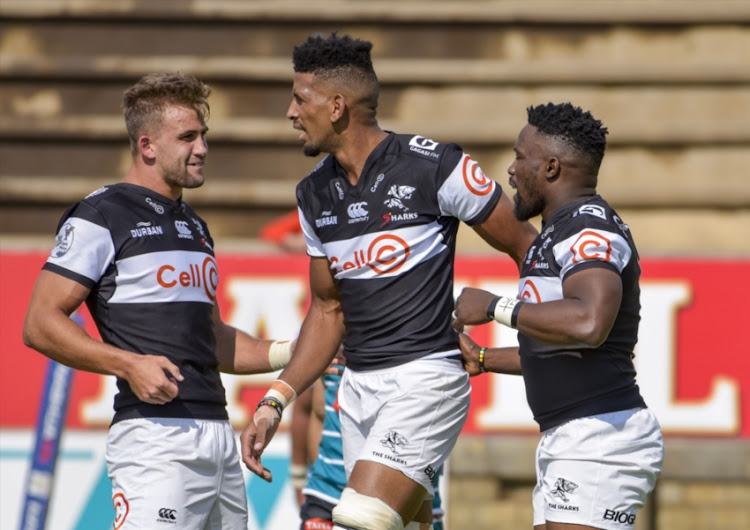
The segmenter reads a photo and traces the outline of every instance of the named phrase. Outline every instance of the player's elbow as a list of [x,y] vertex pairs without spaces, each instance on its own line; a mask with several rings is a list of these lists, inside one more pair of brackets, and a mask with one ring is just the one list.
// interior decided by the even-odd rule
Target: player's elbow
[[575,330],[575,336],[576,342],[592,348],[597,347],[604,343],[609,334],[611,326],[609,326],[594,318],[589,318],[581,321]]
[[32,315],[27,315],[26,319],[25,319],[22,331],[22,337],[24,345],[33,349],[39,350],[40,340],[40,332],[38,328],[35,324],[35,320]]

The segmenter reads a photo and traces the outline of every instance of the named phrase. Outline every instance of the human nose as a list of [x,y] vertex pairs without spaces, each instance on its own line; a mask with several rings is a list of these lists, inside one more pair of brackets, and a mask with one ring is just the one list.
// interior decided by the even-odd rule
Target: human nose
[[198,156],[205,157],[207,153],[208,149],[208,142],[205,136],[201,136],[196,142],[194,148],[194,153]]
[[298,115],[296,103],[293,99],[292,99],[286,113],[286,117],[291,120],[297,119]]

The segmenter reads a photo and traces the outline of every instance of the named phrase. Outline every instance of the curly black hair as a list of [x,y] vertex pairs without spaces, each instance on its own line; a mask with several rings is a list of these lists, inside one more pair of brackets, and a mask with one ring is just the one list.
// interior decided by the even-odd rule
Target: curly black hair
[[370,54],[373,44],[367,41],[355,39],[348,35],[340,36],[335,32],[327,37],[319,35],[312,35],[302,44],[294,47],[293,56],[294,71],[301,73],[314,73],[324,70],[330,70],[342,67],[350,66],[366,72],[374,72]]
[[295,47],[293,53],[293,64],[295,73],[311,73],[320,79],[353,89],[357,97],[357,101],[373,111],[377,108],[377,103],[379,92],[379,83],[373,67],[370,53],[373,46],[371,42],[353,38],[348,35],[339,36],[335,31],[325,38],[318,34],[312,35],[303,43]]
[[603,158],[607,143],[606,138],[608,130],[600,120],[594,118],[591,113],[569,103],[558,104],[548,103],[544,105],[532,106],[527,107],[528,123],[533,126],[540,132],[546,135],[560,139],[590,159],[592,171],[596,174]]

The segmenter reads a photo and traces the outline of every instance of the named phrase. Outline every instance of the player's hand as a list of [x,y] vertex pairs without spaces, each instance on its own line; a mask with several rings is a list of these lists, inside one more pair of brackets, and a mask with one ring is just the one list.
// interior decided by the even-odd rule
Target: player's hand
[[124,377],[128,382],[132,390],[141,401],[152,404],[164,404],[173,400],[179,394],[178,382],[185,380],[177,366],[166,357],[154,355],[138,355],[134,354]]
[[257,409],[253,419],[245,428],[241,434],[240,439],[242,459],[248,469],[264,480],[272,482],[272,475],[270,470],[264,467],[261,462],[261,455],[275,433],[280,423],[280,417],[277,411],[271,406],[262,406]]
[[479,352],[480,348],[468,334],[464,333],[459,333],[459,342],[462,354],[462,362],[465,369],[469,374],[472,377],[480,374],[479,361]]
[[473,325],[482,324],[492,321],[487,315],[487,310],[495,295],[487,291],[468,287],[463,289],[456,302],[453,314],[452,327],[458,331],[463,331],[464,325]]
[[334,375],[339,375],[343,374],[343,369],[346,364],[346,360],[343,351],[343,346],[340,346],[331,363],[324,373]]

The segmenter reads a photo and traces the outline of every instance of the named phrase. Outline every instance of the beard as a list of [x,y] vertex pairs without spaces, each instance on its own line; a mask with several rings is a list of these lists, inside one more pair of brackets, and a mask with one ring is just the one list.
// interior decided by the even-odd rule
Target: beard
[[520,221],[526,221],[541,214],[544,211],[545,203],[543,196],[535,191],[530,191],[529,195],[526,199],[522,198],[520,192],[517,191],[514,197],[514,216]]
[[303,154],[308,157],[317,157],[321,152],[321,150],[317,147],[311,144],[305,144],[303,147]]
[[162,167],[162,177],[165,182],[171,185],[175,185],[185,189],[190,189],[197,188],[203,185],[204,179],[202,173],[192,174],[189,168],[192,166],[182,167],[176,164],[174,167]]

